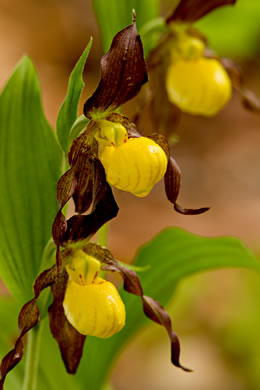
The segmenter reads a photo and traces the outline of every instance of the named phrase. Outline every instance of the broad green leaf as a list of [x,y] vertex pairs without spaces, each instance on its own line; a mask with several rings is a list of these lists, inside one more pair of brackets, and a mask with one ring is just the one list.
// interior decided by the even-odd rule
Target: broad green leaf
[[[212,238],[198,236],[177,228],[168,228],[162,232],[140,250],[137,255],[135,264],[142,267],[150,265],[150,269],[140,275],[145,295],[151,296],[164,305],[169,302],[178,283],[188,276],[200,272],[226,267],[240,267],[249,268],[260,271],[260,263],[256,258],[238,239],[226,237]],[[112,338],[103,340],[92,337],[87,338],[84,355],[78,374],[84,383],[94,390],[100,390],[119,352],[136,332],[147,323],[151,323],[142,313],[141,300],[137,297],[123,292],[122,296],[126,306],[127,319],[125,328]]]
[[78,115],[78,106],[81,93],[84,86],[82,75],[89,52],[91,48],[92,42],[92,37],[87,46],[74,68],[70,76],[69,81],[67,94],[58,114],[56,126],[57,134],[60,144],[65,153],[69,152],[68,151],[69,143],[69,136],[72,126],[76,120]]
[[43,250],[51,234],[51,225],[57,211],[56,190],[56,185],[61,172],[61,151],[54,134],[43,113],[39,81],[34,67],[29,57],[24,57],[20,62],[10,78],[0,96],[0,233],[0,275],[16,299],[23,303],[32,297],[32,284],[39,270]]
[[137,28],[139,29],[146,23],[159,15],[159,0],[109,0],[111,1],[103,0],[93,0],[94,9],[98,20],[102,38],[104,52],[107,52],[111,44],[113,38],[117,33],[128,25],[132,23],[132,14],[133,8],[136,12],[136,20]]

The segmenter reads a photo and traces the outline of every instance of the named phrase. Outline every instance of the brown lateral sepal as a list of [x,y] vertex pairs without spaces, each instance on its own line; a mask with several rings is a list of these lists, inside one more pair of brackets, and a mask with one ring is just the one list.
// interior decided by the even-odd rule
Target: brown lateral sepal
[[186,371],[192,371],[186,368],[181,365],[179,360],[180,356],[180,344],[177,336],[172,329],[171,320],[167,312],[157,301],[150,297],[143,295],[143,291],[140,280],[138,276],[134,271],[127,268],[118,263],[114,258],[111,258],[112,254],[109,258],[104,258],[102,268],[103,270],[115,272],[115,271],[119,272],[123,278],[124,282],[124,289],[128,292],[141,297],[143,306],[143,310],[146,316],[154,322],[163,326],[166,330],[170,339],[171,343],[171,360],[174,365]]
[[63,361],[68,372],[74,374],[77,370],[78,366],[80,362],[86,337],[80,334],[68,321],[65,315],[63,307],[63,303],[68,277],[65,269],[62,274],[57,280],[51,287],[51,291],[53,296],[53,303],[49,308],[49,312],[50,328],[53,336],[58,343]]

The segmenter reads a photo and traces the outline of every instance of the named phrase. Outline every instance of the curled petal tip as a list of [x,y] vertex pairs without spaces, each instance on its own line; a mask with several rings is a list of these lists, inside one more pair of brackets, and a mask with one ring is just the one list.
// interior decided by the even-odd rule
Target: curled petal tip
[[184,208],[176,203],[174,205],[175,212],[176,211],[181,214],[186,215],[198,215],[206,212],[211,209],[209,208],[211,207],[205,207],[197,209],[192,209]]
[[193,372],[193,370],[183,366],[182,366],[180,363],[178,367],[182,369],[183,371],[188,372]]

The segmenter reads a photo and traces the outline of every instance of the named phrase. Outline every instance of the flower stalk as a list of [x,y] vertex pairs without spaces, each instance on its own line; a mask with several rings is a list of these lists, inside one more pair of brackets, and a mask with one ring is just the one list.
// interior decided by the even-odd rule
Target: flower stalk
[[38,325],[33,328],[28,334],[28,338],[27,353],[26,358],[25,373],[23,385],[23,390],[37,390],[39,361],[42,335],[44,323],[44,321],[41,321]]

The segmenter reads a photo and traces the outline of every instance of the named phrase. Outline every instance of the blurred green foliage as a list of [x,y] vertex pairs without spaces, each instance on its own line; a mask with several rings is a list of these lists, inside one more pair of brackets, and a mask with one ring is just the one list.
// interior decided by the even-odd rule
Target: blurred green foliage
[[100,29],[104,52],[107,52],[111,44],[113,38],[117,33],[128,25],[132,23],[132,11],[135,10],[136,14],[136,21],[137,29],[139,29],[147,22],[159,16],[159,0],[130,0],[126,1],[118,0],[93,0],[93,4]]
[[209,46],[215,50],[220,56],[243,57],[251,57],[259,54],[260,26],[260,0],[237,0],[237,3],[233,6],[226,6],[215,10],[196,23],[196,27],[200,29],[206,36],[209,42]]
[[236,293],[240,304],[232,308],[228,323],[216,332],[215,336],[218,343],[222,348],[224,355],[233,365],[236,371],[241,373],[245,378],[248,385],[248,390],[253,390],[260,389],[260,338],[259,334],[260,326],[260,313],[259,309],[260,289],[259,276],[252,274],[245,274],[243,279],[241,288]]

